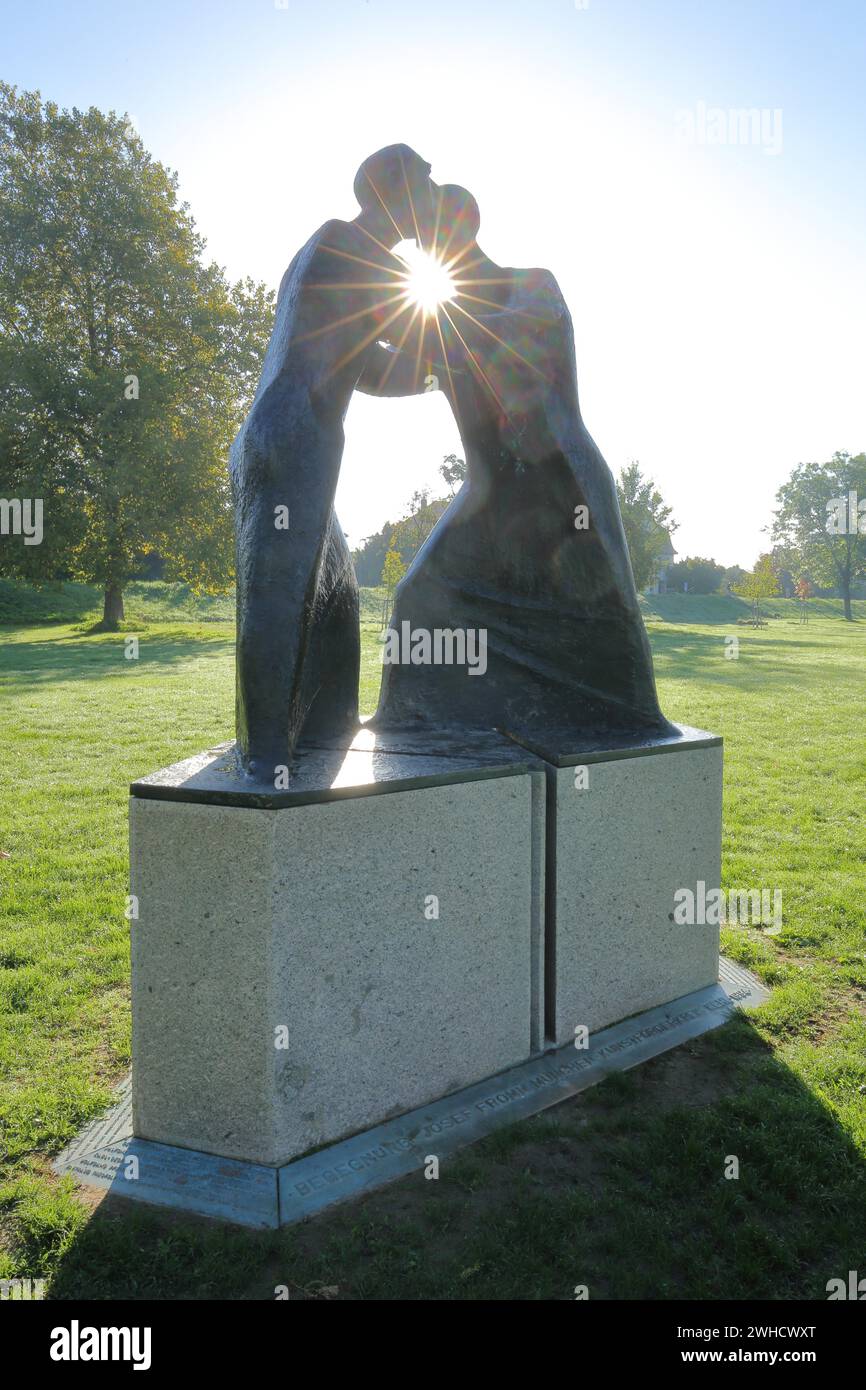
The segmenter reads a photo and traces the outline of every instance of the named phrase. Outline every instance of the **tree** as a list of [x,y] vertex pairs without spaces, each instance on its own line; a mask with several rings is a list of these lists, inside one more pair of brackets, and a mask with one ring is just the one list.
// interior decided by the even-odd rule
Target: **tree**
[[393,600],[394,591],[405,573],[407,568],[398,551],[390,549],[386,555],[381,574],[381,583],[386,589],[389,602]]
[[366,537],[352,555],[358,583],[362,586],[374,586],[382,582],[381,575],[389,551],[398,549],[408,566],[448,504],[448,499],[429,499],[429,490],[413,494],[407,514],[397,522],[387,521],[379,532]]
[[667,579],[668,589],[673,587],[689,593],[703,595],[717,593],[724,573],[724,568],[713,560],[696,557],[688,557],[684,560],[672,565],[668,571]]
[[670,540],[670,533],[677,528],[671,519],[672,509],[665,505],[653,482],[642,475],[637,461],[633,461],[622,469],[616,487],[636,587],[639,591],[645,589],[652,581],[658,567],[659,560]]
[[406,514],[394,527],[389,549],[398,549],[408,562],[413,559],[432,531],[448,504],[447,499],[432,499],[428,488],[414,491],[409,502]]
[[773,557],[767,553],[759,558],[752,572],[747,572],[739,582],[732,586],[733,592],[752,601],[753,618],[756,622],[760,618],[759,601],[777,594],[779,589],[778,579],[774,568]]
[[468,470],[465,461],[454,454],[448,454],[444,459],[439,471],[449,489],[449,493],[452,497],[457,489],[466,479]]
[[835,586],[842,597],[845,620],[852,621],[851,590],[855,581],[866,573],[866,452],[853,456],[838,451],[828,463],[811,462],[798,465],[777,494],[778,509],[774,516],[773,537],[797,555],[799,569],[808,572],[818,583]]
[[382,570],[394,531],[394,525],[389,520],[379,532],[364,538],[360,546],[351,553],[358,583],[362,587],[373,587],[380,583]]
[[735,590],[735,586],[745,577],[746,571],[738,565],[734,565],[726,568],[719,585],[721,593],[727,594]]
[[360,547],[353,552],[353,561],[359,586],[373,586],[381,582],[382,569],[389,551],[397,548],[408,566],[448,506],[457,489],[467,477],[467,464],[455,454],[446,455],[439,471],[449,489],[449,497],[431,498],[430,488],[416,491],[411,498],[405,515],[396,523],[386,522],[379,532],[364,538]]
[[45,535],[41,545],[1,544],[2,571],[40,582],[62,573],[103,587],[103,626],[114,630],[123,616],[123,585],[148,553],[159,551],[169,576],[187,579],[198,591],[227,588],[232,578],[232,530],[227,471],[227,448],[251,401],[273,319],[273,294],[249,279],[230,286],[219,267],[200,262],[204,245],[185,204],[177,204],[177,177],[151,158],[125,119],[113,113],[61,109],[39,96],[0,84],[0,497],[42,499]]
[[796,551],[787,546],[775,544],[770,552],[772,557],[774,570],[779,581],[780,593],[787,598],[794,597],[795,583],[794,575],[798,572],[800,561]]

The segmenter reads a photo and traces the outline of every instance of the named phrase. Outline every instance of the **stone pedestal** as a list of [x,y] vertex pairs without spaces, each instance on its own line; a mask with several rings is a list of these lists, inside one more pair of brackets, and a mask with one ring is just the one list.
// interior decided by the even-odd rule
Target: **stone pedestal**
[[535,749],[548,764],[546,960],[546,1034],[556,1046],[574,1039],[577,1026],[596,1030],[715,983],[719,975],[719,926],[706,924],[678,925],[673,919],[676,891],[704,882],[708,889],[720,887],[721,861],[722,747],[720,738],[680,725],[670,737],[648,739],[642,743],[595,745],[567,754],[543,744]]
[[721,739],[682,727],[664,737],[569,747],[565,737],[527,746],[493,734],[461,750],[446,735],[388,739],[363,730],[350,750],[322,747],[303,751],[284,790],[249,787],[228,750],[217,749],[133,784],[131,807],[131,890],[139,904],[132,932],[134,1134],[142,1140],[271,1167],[497,1076],[547,1048],[570,1043],[581,1025],[592,1032],[717,984],[719,927],[674,922],[677,889],[720,886]]
[[368,734],[351,751],[309,750],[301,756],[287,790],[249,794],[230,757],[219,749],[135,784],[131,801],[131,886],[140,913],[132,925],[133,1129],[138,1138],[272,1166],[455,1091],[525,1061],[541,1042],[544,776],[521,749],[494,740],[471,757],[429,756],[377,748]]

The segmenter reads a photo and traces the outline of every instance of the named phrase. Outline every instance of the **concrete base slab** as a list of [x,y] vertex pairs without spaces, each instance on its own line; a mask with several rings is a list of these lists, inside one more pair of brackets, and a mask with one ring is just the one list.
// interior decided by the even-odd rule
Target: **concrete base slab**
[[132,1110],[128,1081],[120,1091],[118,1103],[102,1118],[93,1122],[54,1162],[57,1173],[72,1173],[81,1183],[132,1199],[205,1215],[247,1226],[271,1228],[291,1224],[422,1168],[431,1154],[440,1159],[508,1124],[540,1112],[598,1083],[611,1073],[625,1071],[724,1023],[736,1009],[756,1008],[770,993],[749,971],[721,959],[719,982],[597,1032],[583,1051],[567,1044],[479,1083],[278,1168],[229,1160],[200,1152],[132,1138]]

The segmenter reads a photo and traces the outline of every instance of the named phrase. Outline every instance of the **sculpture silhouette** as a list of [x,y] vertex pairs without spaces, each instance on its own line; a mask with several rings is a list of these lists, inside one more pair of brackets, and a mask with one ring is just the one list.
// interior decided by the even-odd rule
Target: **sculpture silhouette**
[[544,733],[547,743],[572,750],[587,736],[668,728],[658,705],[650,649],[640,612],[612,476],[580,417],[571,318],[555,278],[547,270],[503,270],[478,247],[479,209],[466,189],[445,186],[439,193],[435,250],[451,274],[457,292],[427,329],[421,355],[412,347],[377,344],[358,383],[359,389],[381,395],[412,394],[433,374],[452,405],[468,468],[467,482],[441,518],[398,587],[392,628],[486,630],[487,667],[484,679],[473,678],[465,666],[386,664],[374,728],[496,728],[518,738]]
[[[465,449],[469,477],[399,585],[392,625],[486,632],[487,669],[483,679],[456,665],[385,665],[376,728],[450,730],[456,735],[497,729],[519,739],[537,737],[572,749],[586,736],[667,728],[656,698],[651,656],[638,605],[612,477],[580,417],[571,318],[555,280],[546,270],[502,270],[477,246],[478,210],[470,194],[456,187],[440,189],[429,179],[430,167],[408,146],[380,150],[361,166],[354,184],[361,211],[353,222],[330,221],[296,254],[279,287],[276,320],[255,400],[232,449],[230,464],[236,517],[238,602],[237,735],[243,765],[252,780],[271,781],[275,769],[289,764],[298,742],[348,737],[358,725],[359,624],[357,587],[348,548],[332,508],[344,442],[343,421],[354,388],[384,396],[419,393],[432,372],[451,403]],[[406,295],[406,265],[390,248],[411,237],[449,266],[457,288],[453,300],[428,316]]]
[[[434,192],[427,163],[406,145],[395,145],[377,152],[361,165],[353,187],[362,211],[353,222],[333,220],[321,227],[292,260],[279,289],[275,322],[256,397],[231,450],[230,465],[236,527],[237,625],[237,738],[244,766],[251,777],[272,780],[275,768],[288,764],[300,733],[337,735],[357,725],[360,646],[357,586],[349,551],[332,506],[344,444],[343,421],[368,348],[406,308],[401,288],[406,267],[388,249],[403,239],[428,235]],[[288,508],[288,528],[279,528],[280,508]]]

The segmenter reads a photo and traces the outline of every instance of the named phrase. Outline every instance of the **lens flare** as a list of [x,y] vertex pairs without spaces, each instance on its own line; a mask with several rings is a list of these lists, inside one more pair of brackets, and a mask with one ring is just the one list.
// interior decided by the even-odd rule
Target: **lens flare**
[[435,315],[440,305],[451,301],[455,297],[456,287],[446,265],[436,257],[418,248],[414,242],[407,242],[396,248],[396,252],[407,266],[403,281],[403,292],[407,302],[421,309],[425,315]]

